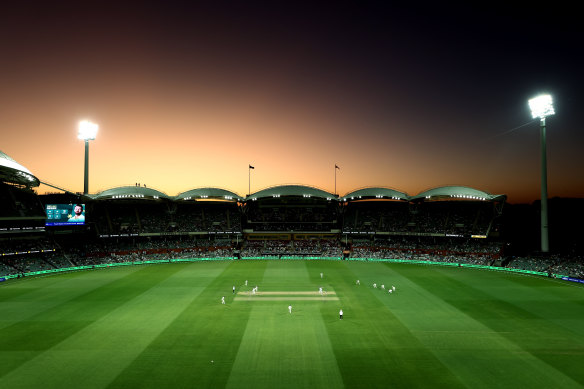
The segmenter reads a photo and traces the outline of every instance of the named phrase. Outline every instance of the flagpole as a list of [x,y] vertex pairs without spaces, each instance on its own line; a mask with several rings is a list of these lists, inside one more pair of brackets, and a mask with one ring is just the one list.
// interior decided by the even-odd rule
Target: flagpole
[[335,172],[334,179],[335,193],[333,194],[338,195],[337,192],[336,176],[337,170],[338,168],[340,171],[340,167],[335,163],[334,168]]
[[248,164],[248,196],[252,195],[251,194],[251,170],[256,168],[250,164]]

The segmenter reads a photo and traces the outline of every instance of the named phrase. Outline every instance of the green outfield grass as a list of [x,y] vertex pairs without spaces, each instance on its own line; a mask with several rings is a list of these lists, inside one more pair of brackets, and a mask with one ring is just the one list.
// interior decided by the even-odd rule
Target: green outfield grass
[[[577,284],[547,278],[464,268],[374,262],[328,261],[246,260],[130,266],[8,281],[0,285],[0,388],[313,388],[439,388],[575,388],[584,386],[584,288]],[[397,291],[391,295],[378,287],[395,285]],[[341,307],[344,312],[343,320],[338,319]],[[327,293],[322,296],[318,293],[319,286]],[[257,284],[259,293],[250,293]]]

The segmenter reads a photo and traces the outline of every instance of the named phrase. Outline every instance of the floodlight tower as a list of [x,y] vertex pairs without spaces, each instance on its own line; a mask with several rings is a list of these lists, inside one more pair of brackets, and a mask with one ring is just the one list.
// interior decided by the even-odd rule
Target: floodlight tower
[[547,162],[546,139],[546,127],[545,120],[547,116],[555,115],[552,99],[551,95],[541,95],[529,100],[529,104],[533,118],[540,118],[540,134],[541,156],[541,240],[541,251],[545,253],[549,251],[548,226],[547,197]]
[[95,139],[98,129],[98,125],[87,121],[81,121],[78,126],[78,139],[84,140],[85,144],[85,156],[84,179],[84,194],[88,194],[88,190],[89,154],[89,141]]

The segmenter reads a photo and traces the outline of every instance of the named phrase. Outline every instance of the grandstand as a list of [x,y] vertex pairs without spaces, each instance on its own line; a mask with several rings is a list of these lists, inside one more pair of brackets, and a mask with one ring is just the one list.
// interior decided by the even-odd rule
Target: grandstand
[[50,250],[51,246],[45,238],[45,213],[40,200],[32,188],[39,187],[40,181],[29,170],[4,153],[0,151],[0,245],[2,249],[2,257],[0,261],[0,275],[38,270],[57,266],[51,266],[42,259],[46,250]]
[[251,234],[256,232],[317,233],[339,233],[338,202],[336,196],[323,190],[311,187],[298,185],[286,185],[284,186],[277,186],[263,190],[249,196],[245,201],[243,209],[244,219],[244,231]]
[[[506,195],[494,195],[472,188],[461,186],[447,186],[430,189],[414,195],[386,187],[365,187],[340,196],[318,188],[304,185],[282,185],[270,187],[244,197],[226,189],[206,187],[187,190],[175,196],[138,184],[107,189],[95,194],[83,195],[66,191],[38,196],[33,190],[41,183],[30,171],[1,152],[0,165],[2,213],[0,217],[0,238],[3,242],[1,272],[7,274],[77,265],[81,264],[189,257],[269,258],[294,257],[306,258],[323,257],[346,258],[424,259],[441,262],[461,262],[488,265],[527,267],[524,254],[514,261],[505,252],[509,247],[503,226]],[[86,220],[79,225],[45,226],[45,207],[50,204],[85,205]],[[573,255],[570,259],[542,260],[530,267],[539,269],[581,269]]]
[[30,171],[7,155],[0,151],[0,232],[4,237],[7,234],[16,234],[43,231],[45,215],[42,205],[32,188],[39,186],[40,181]]

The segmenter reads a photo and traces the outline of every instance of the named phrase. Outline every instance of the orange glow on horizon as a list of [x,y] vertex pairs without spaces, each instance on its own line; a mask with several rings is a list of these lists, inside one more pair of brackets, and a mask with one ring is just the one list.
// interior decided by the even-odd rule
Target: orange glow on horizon
[[[537,123],[528,123],[527,89],[545,86],[567,89],[566,96],[554,95],[558,113],[548,121],[548,197],[584,197],[582,137],[579,100],[575,97],[570,118],[569,89],[576,85],[569,70],[581,71],[571,49],[561,61],[559,45],[553,63],[532,61],[533,47],[516,45],[523,39],[523,28],[510,38],[489,18],[484,25],[473,19],[472,27],[448,12],[439,18],[380,4],[355,7],[315,5],[290,7],[278,1],[269,6],[245,3],[229,8],[211,3],[188,2],[138,6],[123,2],[87,9],[88,5],[23,4],[12,2],[3,9],[0,37],[3,50],[0,71],[5,75],[0,93],[1,150],[44,181],[74,192],[83,192],[84,144],[77,137],[77,123],[84,118],[100,125],[96,139],[89,142],[89,193],[95,193],[114,187],[142,184],[172,196],[194,188],[219,187],[244,196],[248,193],[248,164],[255,166],[251,173],[251,193],[276,185],[300,184],[335,192],[342,195],[364,187],[386,187],[414,195],[431,188],[452,185],[467,186],[493,194],[507,194],[509,203],[531,202],[539,198],[539,139]],[[492,16],[509,29],[508,20]],[[39,193],[56,191],[42,185]],[[488,35],[481,35],[482,27],[488,27]]]

